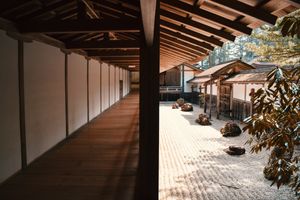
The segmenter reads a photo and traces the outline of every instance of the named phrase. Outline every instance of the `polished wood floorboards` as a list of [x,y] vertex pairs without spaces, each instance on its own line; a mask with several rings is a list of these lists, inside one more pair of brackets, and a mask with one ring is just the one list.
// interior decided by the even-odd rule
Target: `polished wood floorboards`
[[81,129],[70,138],[47,153],[34,162],[27,168],[0,187],[0,199],[3,200],[111,200],[129,200],[133,199],[138,159],[138,120],[139,116],[138,97],[138,93],[129,95]]

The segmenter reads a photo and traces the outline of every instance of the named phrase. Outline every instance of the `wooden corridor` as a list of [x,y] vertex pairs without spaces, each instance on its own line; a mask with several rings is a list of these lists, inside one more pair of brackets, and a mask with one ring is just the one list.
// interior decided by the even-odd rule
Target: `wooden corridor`
[[137,92],[129,95],[96,118],[87,125],[75,133],[67,140],[63,142],[45,154],[20,173],[9,180],[5,184],[0,187],[0,199],[3,200],[91,200],[133,200],[138,159],[139,96]]

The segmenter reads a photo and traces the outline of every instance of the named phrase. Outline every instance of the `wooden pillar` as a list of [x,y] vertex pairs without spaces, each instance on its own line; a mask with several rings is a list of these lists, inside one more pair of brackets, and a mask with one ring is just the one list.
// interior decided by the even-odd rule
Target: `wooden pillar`
[[210,83],[210,96],[209,103],[210,103],[209,108],[210,112],[209,110],[209,119],[211,119],[212,109],[212,78],[211,76]]
[[68,70],[68,66],[69,64],[68,59],[68,55],[72,54],[71,53],[70,51],[63,49],[60,50],[64,53],[65,57],[64,69],[65,77],[65,116],[66,132],[66,137],[70,136],[69,135],[69,106],[68,101],[69,103],[68,96],[68,76],[69,78],[68,73],[69,73]]
[[230,87],[230,117],[233,118],[233,109],[234,111],[233,106],[233,84],[231,84]]
[[207,92],[207,84],[205,84],[204,91],[204,113],[206,113],[207,109],[207,104],[206,100]]
[[90,121],[89,116],[89,108],[90,110],[89,106],[90,108],[89,103],[89,60],[91,59],[87,58],[86,57],[87,65],[87,122],[89,122]]
[[[139,164],[135,200],[158,200],[158,181],[159,147],[159,52],[159,1],[153,2],[155,1],[146,0],[141,2],[141,5],[143,17],[147,18],[147,14],[153,17],[153,20],[148,20],[150,23],[150,28],[147,29],[147,20],[145,20],[140,34],[141,39],[140,46],[140,124],[139,147]],[[146,31],[153,29],[153,40],[147,38],[147,34],[152,34]],[[151,6],[155,6],[154,12],[152,12]],[[154,22],[153,27],[151,28],[151,22]]]
[[185,88],[184,79],[184,66],[182,63],[181,68],[181,79],[182,83],[181,81],[182,87],[182,91],[180,92],[184,93],[184,86]]
[[243,109],[243,113],[242,120],[246,118],[246,99],[247,93],[246,95],[247,91],[247,84],[244,84],[244,96]]
[[100,71],[99,69],[100,73],[100,114],[102,111],[102,63],[103,62],[99,61],[99,65]]
[[221,79],[220,77],[217,81],[217,100],[216,104],[217,114],[217,119],[219,119],[220,111],[220,105],[221,91]]
[[18,69],[19,89],[19,107],[20,127],[20,131],[21,151],[21,159],[22,169],[25,169],[27,166],[27,155],[26,136],[26,132],[25,113],[25,94],[24,89],[25,91],[24,82],[24,42],[20,40],[18,42]]
[[250,115],[253,116],[253,110],[254,100],[255,90],[256,89],[252,88],[250,94],[249,94],[251,99],[250,108]]

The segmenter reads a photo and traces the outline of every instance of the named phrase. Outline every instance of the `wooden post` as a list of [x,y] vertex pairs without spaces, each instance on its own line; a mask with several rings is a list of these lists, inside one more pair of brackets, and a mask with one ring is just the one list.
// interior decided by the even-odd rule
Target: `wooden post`
[[233,84],[231,84],[230,87],[230,117],[233,118],[233,109],[234,111],[233,106]]
[[145,10],[142,9],[143,18],[151,17],[151,16],[155,18],[149,22],[154,22],[154,31],[153,40],[151,40],[151,33],[146,30],[151,30],[151,24],[146,24],[147,20],[145,20],[140,33],[141,40],[140,41],[140,121],[139,150],[139,163],[138,174],[135,197],[136,200],[158,200],[158,191],[159,147],[159,65],[159,58],[160,54],[159,47],[159,1],[156,2],[154,10],[147,8],[153,6],[154,1],[146,0],[141,2],[141,7],[145,6]]
[[89,108],[90,110],[89,106],[90,108],[89,103],[89,98],[90,100],[89,95],[89,60],[91,59],[87,58],[86,57],[87,63],[87,122],[89,122],[90,121],[89,116]]
[[246,99],[247,93],[246,95],[247,91],[247,84],[244,84],[244,95],[243,110],[243,115],[242,120],[246,118]]
[[206,97],[207,95],[207,85],[205,82],[204,93],[204,113],[206,113],[207,107]]
[[252,88],[250,94],[249,94],[251,99],[250,110],[250,115],[253,116],[253,110],[254,100],[255,90],[256,89]]
[[100,114],[102,111],[102,63],[103,62],[99,61],[100,75]]
[[21,159],[22,169],[25,169],[27,166],[27,155],[26,136],[26,132],[25,113],[25,94],[24,89],[25,91],[24,84],[24,42],[20,40],[18,42],[18,69],[19,89],[19,107],[20,127],[20,131],[21,151]]
[[181,76],[182,74],[181,78],[182,76],[181,80],[182,84],[181,82],[182,86],[182,91],[180,92],[184,93],[184,86],[185,88],[184,79],[184,65],[182,64],[181,66],[182,72]]
[[220,95],[221,91],[221,79],[220,77],[217,81],[217,101],[216,105],[217,111],[217,119],[219,119],[220,111],[220,101],[221,93]]
[[209,107],[210,107],[209,115],[209,119],[211,119],[212,109],[212,77],[209,78],[211,78],[210,81],[210,100],[209,98],[210,103]]

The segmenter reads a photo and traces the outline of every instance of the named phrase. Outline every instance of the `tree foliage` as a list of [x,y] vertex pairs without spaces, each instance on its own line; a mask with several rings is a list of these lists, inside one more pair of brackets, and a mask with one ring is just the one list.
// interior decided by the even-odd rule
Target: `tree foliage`
[[[300,35],[300,10],[295,12],[290,15],[278,20],[275,26],[264,25],[259,29],[253,32],[251,37],[256,39],[260,42],[256,43],[251,42],[245,45],[248,49],[248,50],[252,51],[259,57],[258,60],[265,62],[271,62],[280,65],[293,65],[300,62],[300,39],[296,36]],[[282,37],[284,36],[291,36],[289,37]]]
[[[268,30],[267,34],[258,36],[265,42],[260,44],[259,49],[255,49],[256,53],[261,53],[261,56],[267,60],[275,61],[282,64],[286,61],[295,61],[293,68],[289,69],[284,67],[278,67],[270,72],[267,77],[268,87],[259,89],[255,94],[253,98],[254,106],[253,110],[254,114],[245,120],[246,124],[244,131],[248,130],[250,137],[247,143],[252,145],[251,152],[259,153],[262,149],[272,150],[268,163],[269,167],[265,169],[269,177],[273,177],[273,184],[276,184],[278,188],[283,184],[287,184],[295,190],[296,194],[300,195],[300,187],[299,166],[300,152],[295,151],[300,145],[300,69],[299,60],[300,56],[299,47],[299,40],[295,27],[291,28],[286,27],[287,23],[283,18],[283,20],[279,22],[280,26]],[[289,37],[283,37],[280,32],[281,31]],[[294,22],[287,24],[294,27]]]

